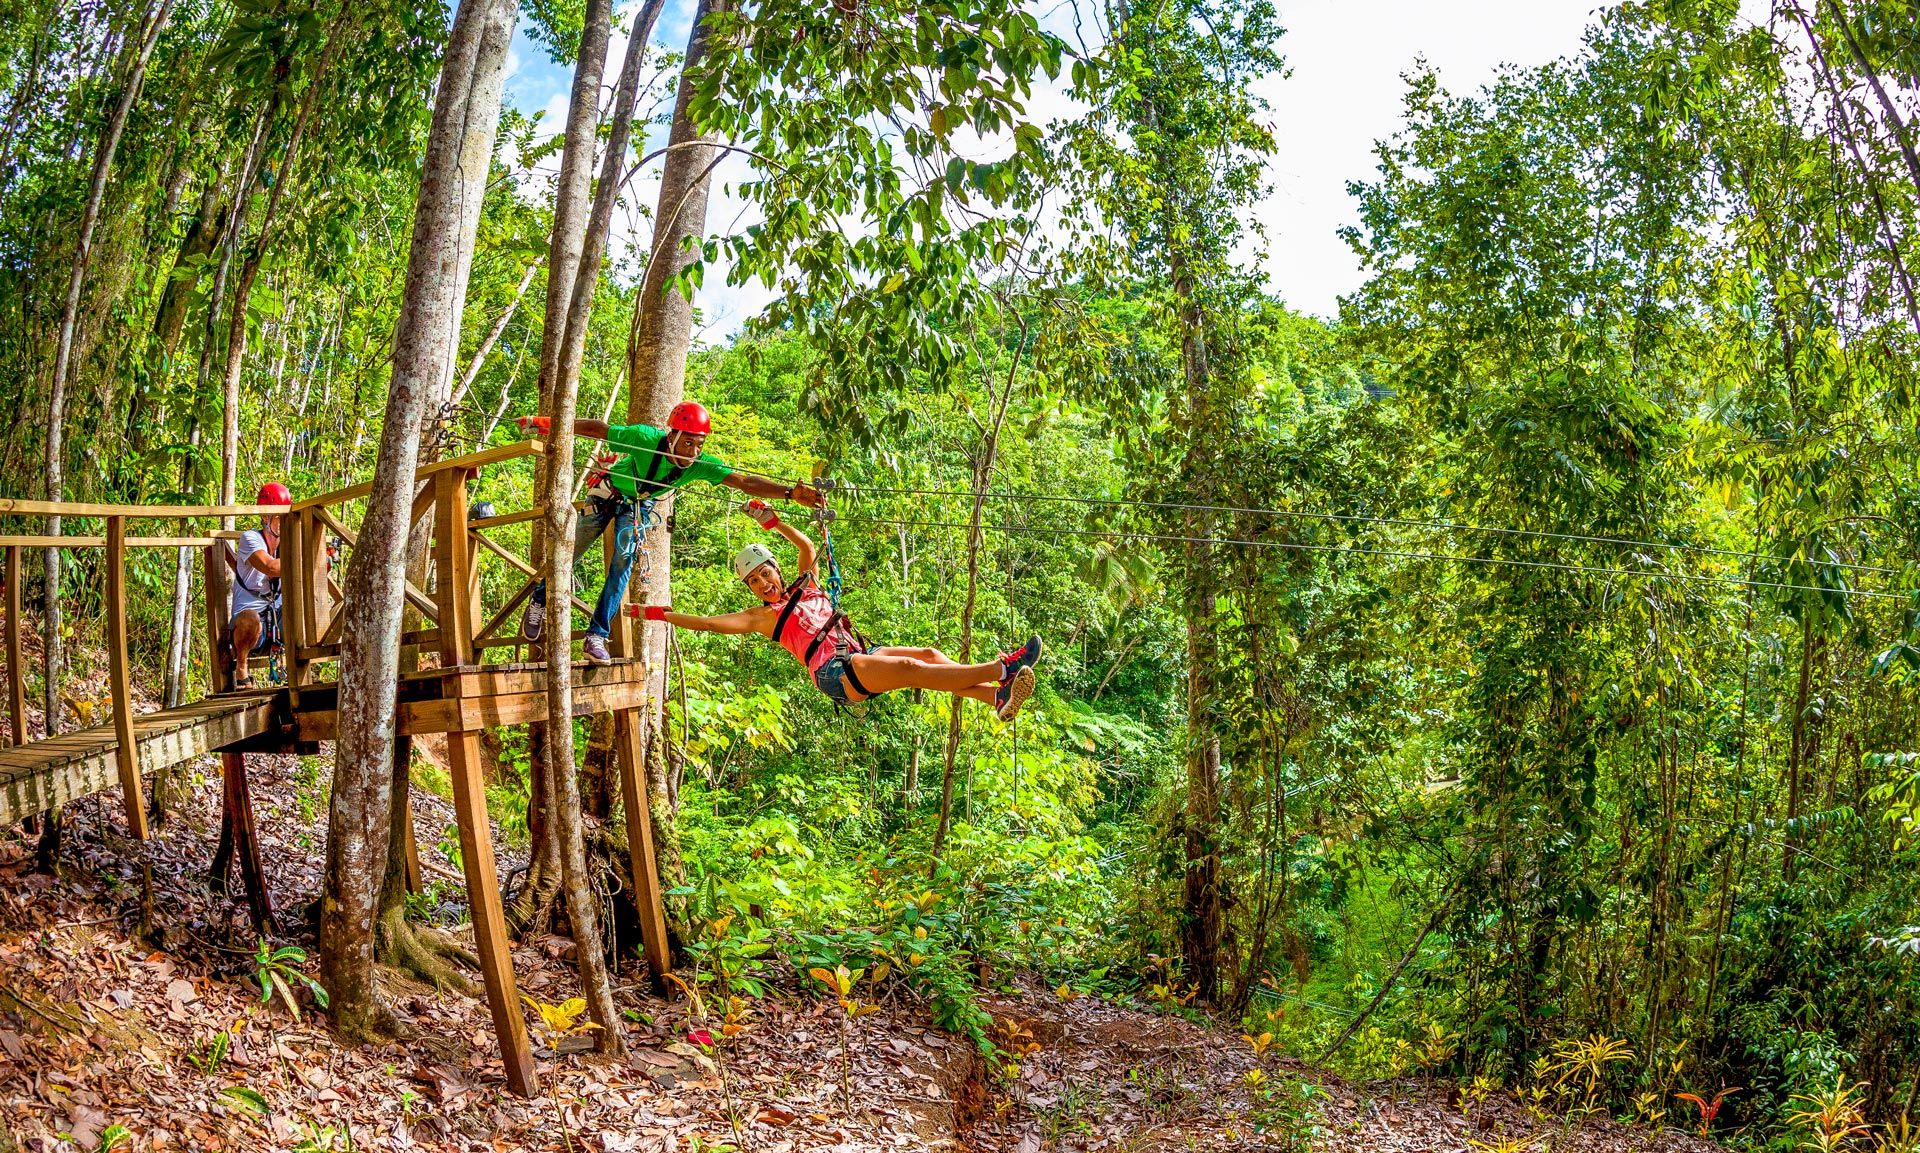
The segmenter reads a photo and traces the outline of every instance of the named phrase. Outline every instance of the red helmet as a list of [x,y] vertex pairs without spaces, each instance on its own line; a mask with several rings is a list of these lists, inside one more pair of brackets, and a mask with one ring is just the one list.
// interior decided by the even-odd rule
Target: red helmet
[[255,503],[259,505],[289,505],[293,503],[293,497],[288,487],[279,482],[269,482],[262,485],[258,492]]
[[712,424],[710,412],[700,403],[689,401],[683,401],[675,406],[669,414],[667,423],[669,429],[693,435],[705,436],[711,433]]

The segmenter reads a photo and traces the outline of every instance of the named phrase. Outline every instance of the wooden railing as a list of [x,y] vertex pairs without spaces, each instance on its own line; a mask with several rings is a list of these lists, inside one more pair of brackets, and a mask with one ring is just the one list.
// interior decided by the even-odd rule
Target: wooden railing
[[9,708],[14,745],[26,744],[25,679],[20,640],[22,568],[22,549],[105,548],[107,651],[118,774],[123,788],[126,819],[130,834],[143,842],[149,834],[134,728],[126,629],[128,549],[152,547],[198,547],[205,550],[209,569],[231,533],[186,537],[129,537],[126,530],[129,519],[187,520],[283,513],[287,506],[131,506],[76,502],[55,502],[0,498],[0,514],[27,517],[103,517],[107,528],[104,536],[0,535],[5,554],[7,617],[5,641],[9,684]]

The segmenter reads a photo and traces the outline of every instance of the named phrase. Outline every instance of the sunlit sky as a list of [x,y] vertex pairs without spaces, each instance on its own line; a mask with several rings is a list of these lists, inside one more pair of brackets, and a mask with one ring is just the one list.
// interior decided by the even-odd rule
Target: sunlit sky
[[[1424,57],[1450,91],[1467,93],[1492,80],[1503,65],[1534,66],[1575,51],[1599,6],[1592,0],[1493,0],[1453,6],[1426,0],[1281,0],[1278,6],[1286,32],[1281,42],[1290,72],[1262,84],[1280,148],[1271,165],[1271,193],[1256,211],[1268,238],[1263,262],[1273,291],[1296,309],[1331,317],[1338,309],[1338,297],[1361,282],[1356,259],[1336,231],[1356,219],[1347,183],[1374,175],[1374,142],[1392,135],[1400,124],[1405,73]],[[571,72],[552,63],[544,48],[528,39],[523,27],[514,44],[507,96],[526,114],[545,111],[544,130],[557,133],[563,125]],[[756,288],[729,289],[715,270],[709,273],[699,303],[707,342],[725,339],[766,305],[766,294]],[[670,0],[652,36],[655,44],[683,48],[693,8],[692,0]],[[651,234],[646,221],[631,213],[616,226],[614,263]],[[709,213],[709,230],[724,230],[748,223],[737,200],[721,195]],[[631,186],[630,199],[649,205],[657,198],[657,163]],[[609,87],[618,71],[626,40],[617,37],[606,69]],[[716,175],[722,182],[745,174],[723,164]],[[655,99],[670,99],[672,93],[654,89]],[[621,5],[623,18],[638,3]]]

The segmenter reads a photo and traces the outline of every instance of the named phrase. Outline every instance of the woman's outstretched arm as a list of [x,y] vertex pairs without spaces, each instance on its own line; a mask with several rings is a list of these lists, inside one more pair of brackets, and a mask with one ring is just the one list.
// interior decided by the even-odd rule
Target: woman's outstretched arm
[[698,631],[725,634],[770,633],[770,617],[764,606],[713,616],[700,616],[680,613],[650,605],[645,614],[647,619],[664,621],[676,627]]

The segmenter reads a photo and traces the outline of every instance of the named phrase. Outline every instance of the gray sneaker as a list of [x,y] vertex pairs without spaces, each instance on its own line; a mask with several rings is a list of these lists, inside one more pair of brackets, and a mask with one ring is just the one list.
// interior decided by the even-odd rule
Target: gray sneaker
[[542,634],[546,612],[545,602],[536,600],[530,602],[521,623],[521,636],[528,641],[538,640]]
[[583,643],[583,648],[586,659],[590,662],[597,665],[609,665],[613,659],[608,651],[606,638],[588,634]]

